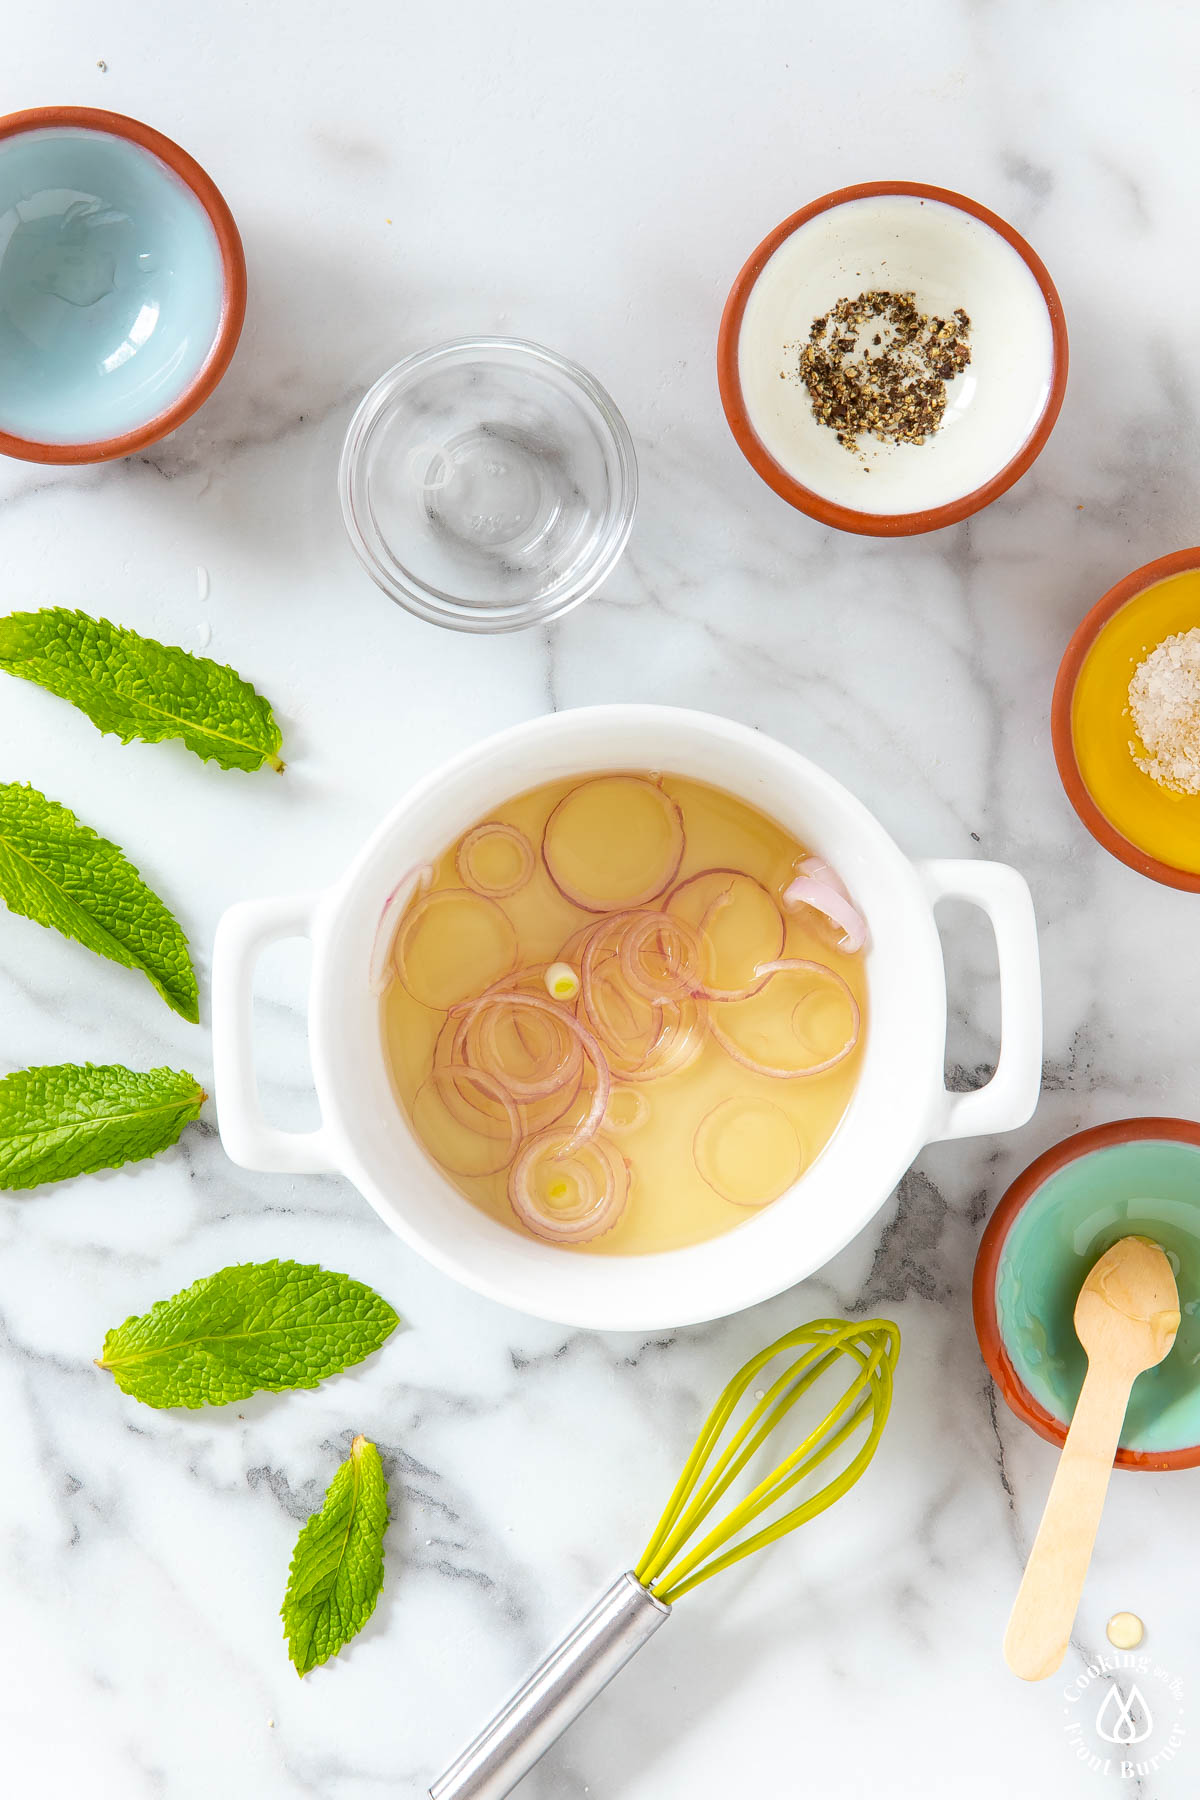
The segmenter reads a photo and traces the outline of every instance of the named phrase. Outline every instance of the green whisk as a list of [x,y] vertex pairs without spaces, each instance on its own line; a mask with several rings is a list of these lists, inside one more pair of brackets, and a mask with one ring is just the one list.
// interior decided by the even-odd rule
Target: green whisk
[[[731,1380],[705,1422],[663,1514],[635,1570],[622,1574],[430,1790],[431,1800],[502,1800],[571,1722],[666,1619],[674,1602],[695,1586],[823,1512],[851,1488],[873,1458],[889,1414],[901,1336],[896,1325],[883,1319],[858,1324],[822,1318],[793,1330],[753,1357]],[[852,1376],[840,1397],[791,1452],[695,1543],[691,1542],[778,1425],[804,1395],[843,1359],[852,1365]],[[751,1529],[780,1501],[860,1433],[854,1455],[829,1480],[760,1529]],[[738,1407],[762,1372],[786,1351],[796,1357],[751,1406],[740,1425],[730,1426]]]

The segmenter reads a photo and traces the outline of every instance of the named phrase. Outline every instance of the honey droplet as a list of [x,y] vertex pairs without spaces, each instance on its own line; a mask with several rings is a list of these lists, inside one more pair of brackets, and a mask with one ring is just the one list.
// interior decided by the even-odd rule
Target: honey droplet
[[1142,1643],[1144,1635],[1144,1625],[1142,1620],[1133,1612],[1123,1611],[1113,1615],[1108,1622],[1106,1630],[1110,1642],[1119,1649],[1132,1650]]

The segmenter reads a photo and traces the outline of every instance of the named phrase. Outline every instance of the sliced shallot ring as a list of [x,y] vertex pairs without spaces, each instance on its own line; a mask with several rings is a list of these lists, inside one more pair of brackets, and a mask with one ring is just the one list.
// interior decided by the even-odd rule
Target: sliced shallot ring
[[606,1045],[606,1055],[614,1078],[625,1083],[650,1082],[678,1072],[689,1065],[702,1049],[706,1034],[706,1019],[701,1002],[689,995],[681,1003],[669,1002],[656,1009],[657,1029],[653,1040],[641,1047],[623,1050],[618,1046]]
[[[622,912],[645,905],[665,892],[675,878],[682,860],[685,846],[685,836],[681,808],[658,783],[641,776],[619,774],[597,776],[570,789],[552,810],[544,827],[541,850],[543,862],[553,883],[567,900],[587,912],[603,914]],[[607,895],[583,885],[564,868],[562,854],[556,854],[552,839],[556,826],[561,833],[568,808],[587,789],[620,782],[642,794],[651,794],[660,808],[665,829],[659,864],[633,892]]]
[[392,954],[393,943],[399,915],[411,899],[428,892],[436,878],[432,863],[422,863],[409,870],[395,885],[382,908],[376,931],[370,966],[369,981],[372,994],[383,994],[398,973]]
[[782,894],[782,903],[785,909],[793,910],[800,905],[811,907],[841,929],[843,936],[837,948],[846,955],[855,954],[864,947],[867,937],[866,922],[849,897],[839,879],[829,865],[817,858],[805,858],[797,867],[796,876]]
[[[616,1023],[601,1010],[601,998],[608,972],[596,969],[602,955],[617,964],[616,974],[620,974],[620,963],[607,939],[612,923],[607,921],[588,934],[581,963],[581,1007],[601,1043],[611,1068],[623,1080],[635,1082],[652,1080],[685,1067],[702,1048],[704,1020],[701,1004],[694,995],[654,1003],[636,992],[629,994],[617,983],[609,982],[618,999],[625,1005],[632,1027],[623,1035]],[[646,1014],[646,1030],[636,1033],[635,1002]]]
[[[560,1244],[577,1244],[591,1241],[611,1229],[622,1214],[628,1197],[629,1173],[626,1160],[599,1136],[579,1146],[566,1139],[560,1146],[557,1141],[566,1135],[560,1132],[546,1132],[525,1142],[509,1172],[508,1195],[515,1214],[525,1228],[544,1241]],[[602,1182],[591,1205],[574,1213],[557,1217],[538,1204],[530,1179],[533,1165],[542,1157],[561,1163],[576,1150],[579,1162],[589,1158],[603,1168]]]
[[642,1090],[638,1087],[623,1086],[612,1089],[606,1121],[606,1129],[610,1132],[632,1131],[642,1126],[650,1115],[650,1104]]
[[521,1075],[505,1066],[497,1035],[502,1012],[516,997],[514,989],[489,994],[490,1005],[471,1016],[460,1028],[460,1041],[463,1060],[473,1067],[481,1067],[504,1084],[517,1101],[541,1099],[561,1089],[569,1080],[577,1082],[582,1069],[583,1051],[577,1035],[571,1030],[571,1014],[557,1009],[543,1013],[539,1009],[532,1017],[549,1019],[551,1032],[560,1032],[557,1058],[552,1036],[541,1059],[536,1042],[531,1044],[521,1021],[530,1015],[514,1007],[513,1029],[518,1042],[532,1067]]
[[[515,1096],[508,1092],[503,1071],[485,1069],[481,1072],[500,1085],[517,1106],[524,1136],[543,1130],[561,1118],[575,1102],[582,1082],[583,1062],[581,1057],[573,1077],[545,1097]],[[440,1077],[452,1064],[460,1064],[475,1073],[474,1065],[469,1061],[460,1020],[451,1015],[444,1023],[434,1047],[433,1074]],[[458,1123],[476,1129],[476,1115],[480,1114],[494,1125],[499,1122],[478,1099],[463,1094],[457,1082],[444,1083],[440,1091],[447,1110]]]
[[[629,995],[616,985],[617,996],[624,1005],[631,1028],[622,1035],[611,1020],[600,1015],[597,988],[601,973],[597,965],[603,956],[620,968],[616,952],[607,939],[612,926],[608,920],[589,933],[582,952],[580,1002],[598,1037],[604,1041],[607,1047],[619,1049],[631,1039],[636,1028],[636,1015]],[[636,994],[632,997],[650,1012],[647,1021],[647,1037],[654,1031],[653,1006],[644,996]],[[605,975],[611,978],[611,970]]]
[[715,1015],[710,1015],[710,1026],[713,1036],[727,1054],[742,1066],[756,1073],[779,1079],[803,1078],[824,1072],[836,1066],[851,1054],[858,1042],[861,1028],[861,1016],[858,1004],[848,985],[839,973],[822,963],[810,959],[781,958],[758,965],[759,972],[768,977],[782,972],[813,971],[825,977],[842,990],[850,1008],[851,1030],[845,1042],[835,1054],[819,1062],[800,1068],[771,1065],[754,1058],[732,1040]]
[[481,990],[480,996],[470,996],[467,1001],[459,1003],[460,1008],[477,997],[516,992],[529,993],[539,998],[550,999],[559,1010],[573,1011],[577,996],[550,996],[546,983],[547,972],[552,964],[540,961],[509,972]]
[[596,1081],[588,1114],[568,1137],[562,1155],[594,1136],[603,1119],[611,1086],[611,1073],[598,1039],[571,1014],[564,1011],[547,997],[510,992],[485,994],[470,1002],[464,1003],[462,1025],[466,1028],[479,1013],[488,1008],[503,1004],[550,1014],[561,1020],[565,1027],[577,1036],[583,1050],[594,1065]]
[[[414,935],[424,919],[439,909],[469,906],[471,916],[483,919],[494,941],[487,947],[495,952],[501,966],[492,975],[493,984],[511,973],[517,963],[518,945],[516,931],[504,910],[492,899],[465,888],[441,888],[425,894],[406,909],[400,921],[392,946],[392,956],[398,978],[415,1000],[434,1011],[445,1011],[462,1004],[467,997],[459,992],[431,988],[426,970],[424,979],[417,979],[416,970],[409,967],[409,953]],[[464,923],[460,918],[459,931],[460,937]]]
[[581,964],[583,953],[593,934],[603,929],[607,921],[603,918],[591,920],[573,933],[560,947],[556,959],[572,966]]
[[706,1037],[707,1018],[701,996],[688,995],[678,1002],[666,1002],[660,1009],[661,1027],[642,1067],[625,1068],[623,1078],[630,1082],[647,1082],[679,1072],[693,1061],[702,1048]]
[[[701,973],[702,947],[700,935],[685,920],[664,912],[651,911],[634,914],[620,936],[617,947],[617,957],[626,982],[635,992],[657,1004],[701,991],[704,985]],[[663,942],[671,932],[676,936],[682,955],[675,963],[674,972],[663,979],[656,979],[648,973],[645,964],[647,940],[659,936],[659,953],[667,963],[672,963],[671,952]]]
[[[794,1123],[779,1105],[756,1095],[740,1095],[721,1100],[700,1122],[693,1137],[693,1158],[701,1178],[723,1201],[750,1210],[769,1204],[790,1188],[798,1177],[803,1165],[803,1149]],[[755,1154],[746,1154],[750,1146],[735,1139],[733,1168],[722,1154],[721,1134],[751,1120]],[[747,1190],[742,1181],[748,1168],[761,1177],[764,1161],[771,1173],[766,1192]]]
[[[452,1063],[436,1071],[422,1087],[433,1086],[450,1116],[466,1129],[471,1129],[482,1139],[492,1135],[474,1126],[467,1126],[446,1103],[444,1084],[448,1084],[459,1097],[463,1098],[460,1083],[472,1083],[490,1092],[503,1111],[507,1134],[505,1140],[497,1139],[497,1157],[484,1167],[464,1169],[431,1151],[440,1166],[449,1173],[467,1176],[484,1176],[497,1173],[509,1164],[516,1152],[522,1138],[522,1127],[516,1105],[504,1091],[503,1084],[486,1073],[464,1064]],[[489,1117],[479,1109],[474,1109],[485,1119]]]
[[[527,836],[514,826],[498,821],[487,821],[475,827],[464,836],[458,846],[455,857],[455,867],[464,886],[482,896],[495,899],[505,898],[526,885],[533,873],[536,862],[535,854]],[[507,884],[495,885],[484,882],[472,870],[473,853],[484,839],[500,836],[516,846],[520,856],[520,865],[516,878]]]
[[[762,882],[743,871],[728,867],[718,866],[699,871],[674,888],[664,903],[665,909],[671,913],[682,895],[700,882],[714,876],[723,876],[749,883],[758,888],[778,919],[778,935],[772,953],[776,958],[782,953],[786,938],[786,922],[774,898]],[[761,958],[755,966],[755,979],[740,988],[721,988],[707,982],[697,987],[696,993],[705,999],[717,1002],[736,1001],[754,997],[765,987],[767,978],[757,978],[763,962]],[[729,902],[730,894],[726,892],[717,894],[709,903],[695,926],[702,938],[706,937],[709,918]],[[693,923],[684,915],[685,923]]]
[[[585,1015],[608,1057],[620,1057],[624,1060],[645,1060],[661,1032],[661,1013],[652,1003],[629,993],[616,977],[615,971],[604,970],[596,977],[590,972],[583,989]],[[645,1008],[645,1020],[640,1022],[634,1004]]]
[[457,1123],[478,1131],[480,1118],[493,1126],[500,1125],[510,1104],[515,1104],[500,1078],[486,1070],[478,1071],[482,1078],[477,1085],[484,1095],[494,1088],[502,1089],[502,1094],[493,1094],[494,1111],[489,1111],[489,1102],[480,1098],[479,1094],[465,1094],[459,1086],[460,1077],[449,1078],[450,1069],[466,1070],[473,1076],[476,1072],[463,1056],[454,1021],[448,1018],[435,1041],[429,1079],[437,1083],[446,1110]]

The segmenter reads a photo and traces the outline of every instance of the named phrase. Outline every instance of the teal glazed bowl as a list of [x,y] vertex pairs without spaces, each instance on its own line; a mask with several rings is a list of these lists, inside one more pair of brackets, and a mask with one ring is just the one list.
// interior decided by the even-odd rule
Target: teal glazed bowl
[[85,108],[53,107],[0,117],[0,453],[30,461],[79,465],[127,456],[173,431],[209,397],[229,365],[241,331],[247,297],[244,254],[233,216],[210,178],[179,146],[149,127],[122,115]]
[[1200,1124],[1176,1118],[1147,1117],[1121,1120],[1079,1132],[1041,1155],[1009,1188],[994,1211],[982,1237],[974,1271],[973,1304],[976,1333],[989,1370],[1010,1409],[1043,1438],[1062,1446],[1087,1364],[1073,1327],[1074,1305],[1087,1274],[1106,1249],[1126,1235],[1143,1235],[1160,1243],[1175,1271],[1182,1320],[1174,1346],[1161,1364],[1139,1376],[1134,1384],[1115,1461],[1117,1467],[1159,1471],[1200,1466]]

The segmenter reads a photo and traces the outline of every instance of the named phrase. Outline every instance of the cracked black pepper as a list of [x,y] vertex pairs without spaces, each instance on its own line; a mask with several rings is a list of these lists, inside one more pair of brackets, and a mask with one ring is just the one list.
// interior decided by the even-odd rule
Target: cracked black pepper
[[795,371],[808,393],[815,418],[835,432],[839,443],[852,452],[860,451],[859,438],[870,435],[884,442],[921,445],[940,427],[946,410],[947,384],[971,363],[970,318],[960,307],[948,318],[926,315],[918,310],[914,294],[875,289],[859,294],[857,299],[841,298],[828,313],[814,319]]

